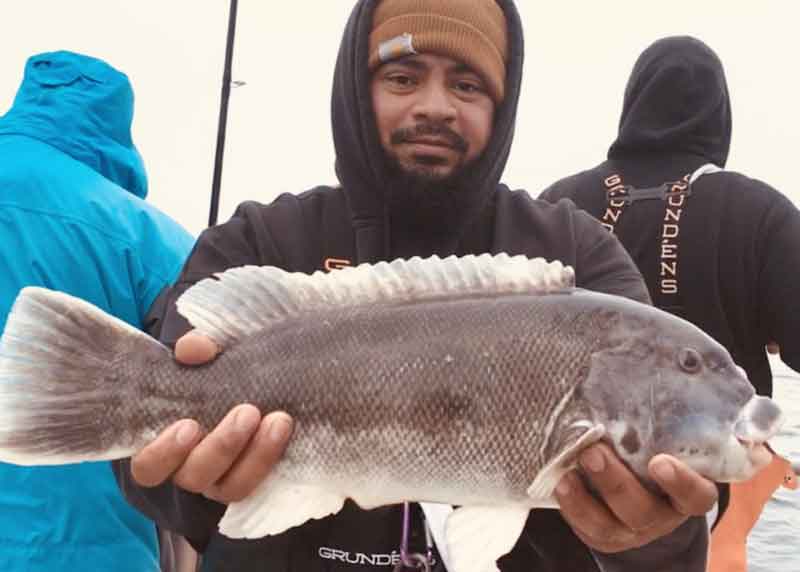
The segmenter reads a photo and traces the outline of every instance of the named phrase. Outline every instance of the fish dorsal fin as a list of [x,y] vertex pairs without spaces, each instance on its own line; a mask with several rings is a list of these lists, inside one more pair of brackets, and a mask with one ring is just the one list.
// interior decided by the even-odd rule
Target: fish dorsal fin
[[530,259],[524,256],[494,255],[485,254],[479,256],[414,258],[360,265],[327,273],[318,271],[313,274],[290,273],[274,267],[245,266],[231,269],[199,282],[187,290],[177,301],[178,311],[197,329],[225,347],[244,337],[273,326],[289,317],[340,307],[432,299],[452,295],[484,294],[491,295],[518,293],[543,294],[574,287],[574,270],[557,261],[547,262],[541,258]]

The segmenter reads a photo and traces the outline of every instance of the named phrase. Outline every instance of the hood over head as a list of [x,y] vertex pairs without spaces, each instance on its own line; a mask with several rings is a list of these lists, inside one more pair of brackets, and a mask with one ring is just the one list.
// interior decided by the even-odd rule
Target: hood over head
[[143,161],[132,141],[131,132],[134,98],[133,91],[127,76],[99,59],[66,51],[58,51],[31,56],[27,61],[23,80],[10,110],[0,118],[0,135],[22,135],[37,139],[54,147],[76,159],[140,198],[147,196],[147,180]]
[[626,87],[618,136],[608,152],[608,159],[618,159],[655,152],[698,156],[721,167],[725,165],[729,151],[732,125],[731,108],[727,84],[722,63],[716,54],[700,40],[686,36],[664,38],[653,43],[638,58]]
[[[335,69],[332,96],[332,123],[336,156],[336,171],[352,214],[359,262],[373,262],[390,256],[393,237],[390,219],[390,198],[393,177],[390,163],[380,143],[371,97],[370,39],[375,11],[381,0],[359,0],[352,11],[344,32]],[[507,22],[508,49],[503,98],[495,110],[493,131],[489,143],[481,156],[468,166],[461,180],[470,182],[454,196],[447,218],[458,220],[455,230],[442,235],[428,252],[419,252],[420,256],[437,253],[443,255],[454,252],[461,236],[488,205],[498,185],[508,157],[513,137],[522,72],[523,56],[523,35],[519,15],[512,0],[497,0]]]

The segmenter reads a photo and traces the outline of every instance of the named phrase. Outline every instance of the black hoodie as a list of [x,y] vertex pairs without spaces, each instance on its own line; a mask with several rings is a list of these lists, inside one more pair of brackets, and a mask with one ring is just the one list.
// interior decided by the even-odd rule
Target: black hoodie
[[539,197],[554,202],[567,197],[594,216],[609,222],[641,270],[655,304],[694,322],[724,345],[747,374],[759,394],[772,395],[772,378],[765,350],[767,341],[779,342],[783,361],[800,372],[800,246],[800,214],[788,198],[762,182],[730,171],[702,176],[691,186],[690,195],[667,202],[662,199],[638,200],[617,210],[607,200],[608,191],[621,184],[639,189],[650,188],[681,179],[705,163],[725,166],[731,139],[731,109],[723,67],[717,56],[703,42],[686,36],[659,40],[643,52],[635,65],[626,90],[618,137],[609,150],[608,160],[594,168],[556,182]]
[[[298,196],[285,194],[269,205],[250,202],[240,205],[229,222],[203,232],[175,287],[162,298],[167,307],[160,339],[172,344],[189,327],[175,312],[174,301],[188,286],[218,271],[245,264],[272,265],[288,270],[307,272],[361,262],[388,259],[409,248],[416,237],[400,232],[384,192],[391,184],[373,116],[367,67],[367,45],[376,0],[362,0],[355,5],[344,34],[334,78],[332,113],[337,172],[342,187],[317,187]],[[648,301],[645,284],[623,247],[590,217],[566,203],[556,206],[533,200],[523,191],[511,191],[499,182],[510,149],[520,85],[523,53],[521,24],[514,4],[508,0],[499,2],[507,17],[510,49],[505,100],[497,110],[492,139],[482,156],[469,169],[474,186],[460,194],[456,213],[442,213],[450,219],[454,231],[436,236],[414,253],[421,255],[503,252],[556,259],[575,267],[578,286]],[[133,482],[127,461],[115,464],[120,484],[128,499],[164,527],[184,534],[203,555],[203,571],[341,571],[390,570],[385,558],[396,558],[401,535],[401,510],[396,505],[363,512],[350,502],[336,515],[299,526],[280,535],[256,540],[231,540],[220,535],[216,528],[225,506],[167,484],[150,490]],[[573,534],[556,510],[534,510],[515,550],[500,560],[501,570],[549,571],[553,570],[596,571],[601,555],[593,555]],[[675,535],[655,544],[652,558],[647,550],[631,552],[638,562],[665,563],[684,562],[689,548],[705,544],[704,526],[692,520]],[[415,505],[411,542],[413,549],[422,550],[421,511]],[[688,552],[702,569],[703,550]]]

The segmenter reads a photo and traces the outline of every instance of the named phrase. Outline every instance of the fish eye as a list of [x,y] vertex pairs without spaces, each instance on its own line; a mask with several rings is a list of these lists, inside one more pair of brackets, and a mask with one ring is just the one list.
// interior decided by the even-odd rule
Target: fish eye
[[682,348],[678,354],[678,362],[680,367],[686,372],[692,374],[698,373],[702,368],[702,359],[700,355],[696,350],[689,348]]

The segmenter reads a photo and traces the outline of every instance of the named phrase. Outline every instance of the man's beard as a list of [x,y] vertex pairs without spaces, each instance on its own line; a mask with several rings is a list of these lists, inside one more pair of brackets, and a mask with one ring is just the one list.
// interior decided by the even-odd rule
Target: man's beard
[[[445,161],[438,157],[422,155],[415,157],[413,166],[403,165],[395,155],[387,154],[389,181],[389,210],[393,231],[408,235],[412,234],[421,238],[447,235],[459,229],[462,222],[462,213],[468,198],[464,193],[470,167],[462,162],[455,165],[450,173],[442,175],[440,169]],[[391,135],[391,145],[397,145],[410,142],[419,137],[436,136],[445,139],[452,148],[465,156],[468,149],[467,142],[442,122],[430,122],[396,130]]]
[[424,161],[417,163],[414,168],[410,169],[400,163],[396,157],[388,155],[389,185],[389,212],[393,230],[405,234],[413,234],[421,237],[442,236],[453,232],[460,226],[464,196],[465,174],[469,169],[463,165],[445,176],[440,175],[434,162],[427,169]]

